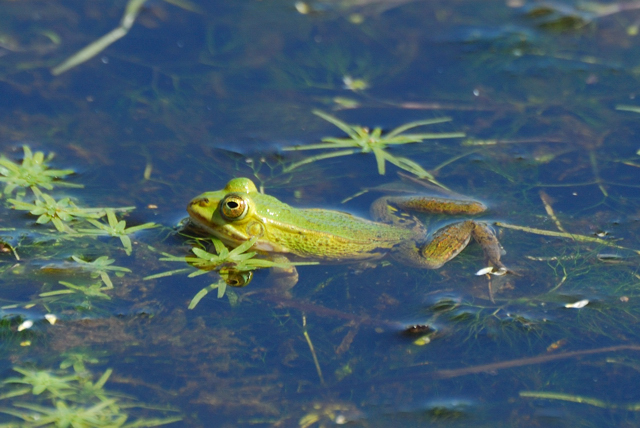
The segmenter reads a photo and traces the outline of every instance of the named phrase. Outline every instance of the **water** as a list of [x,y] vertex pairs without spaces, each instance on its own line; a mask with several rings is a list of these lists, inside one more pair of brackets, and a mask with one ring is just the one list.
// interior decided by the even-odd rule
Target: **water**
[[[74,417],[78,426],[637,426],[639,342],[635,323],[640,314],[638,291],[639,212],[636,11],[619,12],[613,3],[581,10],[577,2],[147,2],[127,34],[91,59],[57,76],[49,71],[77,51],[118,27],[127,2],[0,2],[0,116],[1,154],[19,166],[25,156],[23,144],[34,152],[55,153],[51,169],[73,169],[63,182],[85,186],[40,189],[58,200],[69,196],[80,207],[135,207],[135,210],[113,212],[128,227],[154,222],[157,226],[132,234],[131,255],[118,237],[77,236],[11,207],[18,199],[34,202],[33,190],[18,188],[4,198],[0,239],[3,321],[0,390],[4,426],[35,426],[36,416],[62,426],[64,417]],[[409,159],[435,176],[432,181],[488,204],[489,211],[479,217],[495,227],[506,253],[502,260],[516,273],[508,276],[475,275],[484,265],[481,249],[473,244],[439,270],[410,269],[392,261],[374,266],[320,265],[298,267],[300,280],[289,295],[270,292],[275,287],[267,269],[258,270],[244,289],[228,287],[219,299],[214,288],[189,310],[196,293],[219,280],[215,273],[188,278],[193,271],[186,263],[159,259],[189,256],[193,241],[184,229],[187,201],[205,191],[221,189],[231,177],[251,177],[265,192],[297,207],[329,207],[367,217],[369,204],[381,193],[377,187],[397,187],[399,167],[386,163],[386,175],[379,175],[373,153],[355,153],[304,164],[292,170],[290,165],[331,150],[285,151],[287,147],[319,143],[322,138],[347,138],[342,130],[312,112],[319,109],[348,124],[387,131],[413,121],[448,117],[451,120],[407,132],[464,133],[466,137],[429,139],[388,149],[388,154]],[[75,230],[98,230],[94,223],[68,222]],[[49,373],[62,383],[39,381],[29,375]],[[81,261],[113,260],[92,271]],[[178,269],[192,270],[146,280],[147,276]],[[424,219],[434,228],[450,219]]]

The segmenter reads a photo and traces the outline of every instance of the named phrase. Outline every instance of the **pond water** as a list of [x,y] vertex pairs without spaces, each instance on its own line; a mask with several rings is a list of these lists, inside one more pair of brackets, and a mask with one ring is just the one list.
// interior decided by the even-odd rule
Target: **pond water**
[[[147,426],[232,427],[540,426],[629,427],[640,425],[640,338],[636,324],[640,316],[640,162],[639,43],[639,2],[429,1],[353,0],[295,1],[6,1],[0,1],[0,173],[4,190],[0,231],[1,318],[0,426],[142,427]],[[484,202],[489,209],[476,218],[493,226],[505,252],[506,275],[475,274],[487,265],[480,246],[474,243],[438,270],[418,269],[385,259],[366,264],[298,265],[299,282],[288,292],[279,288],[273,271],[257,268],[246,287],[229,287],[216,271],[228,272],[231,262],[221,264],[211,240],[188,225],[187,202],[203,192],[221,189],[233,177],[250,177],[260,190],[296,207],[329,208],[367,217],[371,202],[384,193],[416,191],[437,195],[460,194]],[[366,147],[355,144],[411,123],[416,126],[401,132],[414,142]],[[419,216],[432,230],[462,217]],[[93,51],[74,64],[59,66],[87,46]],[[209,258],[203,271],[194,267],[195,256]],[[314,150],[294,150],[321,143],[333,138]]]

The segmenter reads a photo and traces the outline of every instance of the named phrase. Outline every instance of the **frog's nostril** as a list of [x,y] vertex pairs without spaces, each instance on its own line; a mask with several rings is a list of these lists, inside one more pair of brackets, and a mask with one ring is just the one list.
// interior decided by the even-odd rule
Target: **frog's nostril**
[[209,204],[209,199],[207,198],[203,198],[198,201],[198,202],[200,206],[205,206]]

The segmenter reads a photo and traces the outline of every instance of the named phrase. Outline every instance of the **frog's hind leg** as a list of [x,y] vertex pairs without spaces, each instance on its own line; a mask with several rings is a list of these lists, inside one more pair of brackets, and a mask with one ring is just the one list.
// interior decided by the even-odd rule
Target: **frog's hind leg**
[[487,207],[479,201],[471,200],[464,200],[443,198],[420,195],[412,195],[408,196],[384,196],[374,201],[371,207],[371,212],[372,216],[375,220],[394,224],[398,217],[403,215],[403,212],[413,212],[429,214],[458,215],[458,214],[473,215],[486,211]]
[[482,246],[485,256],[492,265],[501,270],[507,270],[500,260],[502,249],[492,230],[485,223],[468,220],[462,222],[454,223],[437,230],[428,241],[420,246],[410,243],[402,244],[394,253],[394,257],[406,263],[419,267],[430,269],[437,269],[458,255],[468,244],[472,237]]
[[475,222],[475,227],[472,233],[474,240],[480,244],[483,250],[486,259],[493,267],[498,269],[502,273],[511,272],[500,260],[502,254],[504,254],[504,251],[493,231],[490,226],[482,222]]
[[[374,201],[371,207],[371,215],[374,220],[412,230],[416,236],[426,235],[426,229],[420,220],[410,212],[416,212],[428,214],[457,215],[461,214],[472,215],[480,213],[486,210],[486,206],[478,201],[470,200],[458,200],[425,196],[421,195],[414,195],[410,196],[384,196]],[[468,237],[471,233],[472,228],[465,226],[459,231],[453,231],[456,235],[465,233]],[[462,247],[466,246],[466,242]]]

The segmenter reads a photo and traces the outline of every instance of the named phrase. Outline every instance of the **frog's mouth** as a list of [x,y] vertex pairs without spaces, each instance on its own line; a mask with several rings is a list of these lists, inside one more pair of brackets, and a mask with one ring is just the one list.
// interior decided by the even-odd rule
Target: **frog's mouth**
[[204,217],[197,212],[190,209],[188,209],[189,214],[191,222],[198,228],[219,239],[226,243],[226,244],[235,242],[235,244],[246,240],[246,238],[241,236],[235,236],[236,234],[229,233],[229,232],[226,228],[222,227],[213,228],[210,224],[210,220]]
[[196,204],[192,203],[187,208],[191,222],[199,229],[221,240],[227,246],[235,247],[248,240],[248,237],[241,234],[235,229],[230,227],[220,226],[212,227],[211,224],[212,223],[211,219],[202,215],[191,207],[197,204],[197,201]]
[[[217,224],[211,217],[203,215],[197,208],[202,205],[203,201],[198,198],[187,205],[187,211],[190,217],[191,222],[199,229],[216,238],[223,242],[225,245],[233,248],[247,241],[253,236],[257,236],[261,237],[264,232],[264,225],[256,221],[251,221],[245,228],[248,234],[243,234],[238,228],[223,224]],[[259,239],[252,248],[255,250],[266,252],[281,252],[288,253],[288,249],[274,245],[266,240]],[[204,203],[210,204],[209,199]]]
[[193,200],[187,207],[187,211],[189,215],[191,222],[200,229],[208,233],[213,235],[218,238],[222,239],[224,234],[221,234],[219,230],[210,226],[212,219],[204,216],[200,212],[197,207],[201,205],[201,200]]

